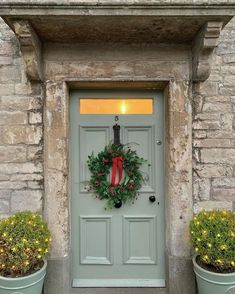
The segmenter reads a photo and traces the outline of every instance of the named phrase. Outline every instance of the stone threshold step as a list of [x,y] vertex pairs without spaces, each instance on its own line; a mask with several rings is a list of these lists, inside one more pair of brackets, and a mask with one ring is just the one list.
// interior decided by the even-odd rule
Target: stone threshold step
[[73,288],[70,294],[167,294],[166,288]]

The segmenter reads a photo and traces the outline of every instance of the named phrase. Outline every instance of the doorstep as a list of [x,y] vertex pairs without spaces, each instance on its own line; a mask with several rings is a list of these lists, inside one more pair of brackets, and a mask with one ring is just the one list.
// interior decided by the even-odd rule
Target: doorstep
[[97,289],[91,288],[74,288],[71,290],[71,294],[167,294],[166,288],[95,288]]

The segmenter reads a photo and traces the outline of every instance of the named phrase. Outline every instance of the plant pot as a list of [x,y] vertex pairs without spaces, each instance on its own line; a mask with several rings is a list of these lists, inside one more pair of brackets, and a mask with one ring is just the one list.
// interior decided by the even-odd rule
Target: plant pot
[[8,278],[0,276],[0,293],[3,294],[41,294],[46,273],[47,262],[45,260],[42,268],[38,271],[30,275],[24,277],[14,278]]
[[194,271],[196,275],[197,284],[198,288],[198,294],[234,294],[235,292],[235,272],[233,273],[217,273],[205,270],[196,263],[196,257],[193,258]]

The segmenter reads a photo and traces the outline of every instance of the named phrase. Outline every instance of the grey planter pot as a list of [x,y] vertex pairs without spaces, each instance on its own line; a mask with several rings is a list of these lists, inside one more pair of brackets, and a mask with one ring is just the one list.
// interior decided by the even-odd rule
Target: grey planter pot
[[28,276],[16,278],[8,278],[0,276],[0,293],[3,294],[41,294],[46,273],[47,262],[45,260],[44,262],[44,266],[38,271]]
[[196,257],[193,258],[194,271],[196,275],[197,284],[198,288],[198,294],[234,294],[235,292],[235,272],[226,274],[210,272],[200,267],[196,262]]

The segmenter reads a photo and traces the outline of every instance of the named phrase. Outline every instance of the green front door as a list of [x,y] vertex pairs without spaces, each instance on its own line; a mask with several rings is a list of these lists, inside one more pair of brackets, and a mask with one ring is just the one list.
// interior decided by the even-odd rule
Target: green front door
[[[71,150],[70,154],[71,172],[72,253],[72,264],[73,287],[165,287],[164,239],[164,196],[163,181],[164,177],[163,114],[163,96],[161,92],[153,91],[84,91],[75,91],[71,92],[70,115],[70,122],[71,126],[70,141]],[[103,149],[113,138],[113,128],[115,115],[112,110],[106,109],[107,114],[99,114],[99,98],[110,100],[111,99],[152,99],[153,105],[152,113],[146,114],[129,114],[128,109],[122,109],[122,114],[118,115],[121,128],[121,140],[123,144],[129,143],[131,148],[136,150],[137,154],[148,161],[141,169],[145,179],[145,183],[140,191],[140,195],[134,204],[125,204],[120,209],[104,210],[105,202],[96,198],[92,193],[86,190],[86,182],[89,178],[89,172],[86,161],[92,152],[96,154]],[[98,99],[93,101],[98,110],[96,114],[90,114],[88,106],[88,114],[81,114],[81,99]],[[150,202],[149,196],[155,196],[156,202]]]

